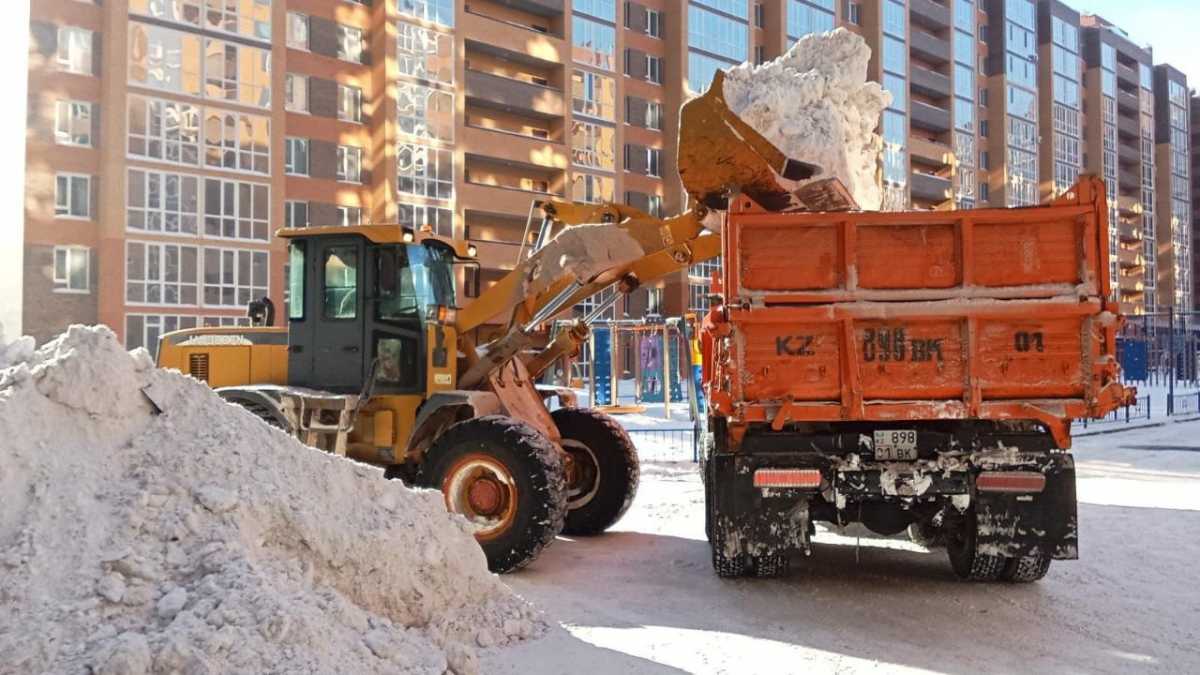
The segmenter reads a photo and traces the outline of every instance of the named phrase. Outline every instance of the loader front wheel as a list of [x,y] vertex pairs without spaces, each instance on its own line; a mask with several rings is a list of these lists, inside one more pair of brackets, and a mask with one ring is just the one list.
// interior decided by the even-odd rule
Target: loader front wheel
[[475,536],[485,553],[490,570],[500,573],[516,570],[534,560],[562,529],[567,507],[567,498],[562,457],[549,439],[529,425],[511,417],[492,415],[460,422],[448,428],[430,449],[422,474],[427,485],[441,489],[448,510],[462,515],[476,527]]
[[636,448],[623,428],[609,416],[594,410],[563,408],[553,412],[552,417],[562,436],[562,446],[570,457],[567,488],[568,504],[564,533],[579,536],[600,534],[617,522],[631,505],[637,490],[640,470]]

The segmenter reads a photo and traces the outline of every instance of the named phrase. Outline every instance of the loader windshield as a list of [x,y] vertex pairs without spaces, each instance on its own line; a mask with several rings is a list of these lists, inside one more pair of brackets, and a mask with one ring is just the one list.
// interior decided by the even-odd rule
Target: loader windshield
[[395,263],[384,266],[396,275],[392,293],[384,293],[378,306],[379,318],[383,320],[422,318],[426,317],[430,308],[438,306],[453,307],[455,303],[455,289],[452,251],[438,245],[411,244],[403,247],[396,247],[385,253],[399,258]]

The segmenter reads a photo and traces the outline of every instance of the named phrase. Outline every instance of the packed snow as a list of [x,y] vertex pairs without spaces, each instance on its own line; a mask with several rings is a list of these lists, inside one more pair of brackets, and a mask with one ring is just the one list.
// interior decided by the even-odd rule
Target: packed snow
[[842,28],[830,32],[813,34],[800,38],[786,53],[757,67],[747,62],[730,69],[724,87],[726,101],[731,111],[773,143],[789,157],[821,166],[825,171],[817,178],[836,177],[842,181],[863,210],[879,210],[882,204],[879,161],[884,142],[875,130],[891,96],[877,83],[866,81],[871,51],[863,37]]
[[464,519],[447,514],[439,492],[410,490],[374,468],[308,448],[237,407],[224,403],[204,384],[173,371],[157,370],[145,350],[125,351],[109,328],[77,326],[34,351],[26,340],[0,347],[8,367],[0,371],[0,655],[0,673],[478,673],[477,647],[497,647],[541,634],[546,626],[538,613],[492,574]]

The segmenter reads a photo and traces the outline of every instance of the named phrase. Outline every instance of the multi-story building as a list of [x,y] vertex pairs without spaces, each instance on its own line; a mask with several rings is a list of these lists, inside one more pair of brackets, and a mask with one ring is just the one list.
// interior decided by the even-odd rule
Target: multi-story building
[[[1197,197],[1200,193],[1200,96],[1193,95],[1190,99],[1189,115],[1190,127],[1190,180],[1192,200],[1192,280],[1200,279],[1200,256],[1195,252],[1200,251],[1200,201]],[[1200,284],[1192,283],[1192,309],[1200,308]]]
[[248,300],[270,294],[279,300],[283,248],[272,238],[272,226],[282,220],[282,111],[273,104],[281,94],[282,73],[272,67],[277,51],[272,36],[284,9],[262,0],[159,3],[146,0],[99,4],[74,0],[48,0],[32,5],[25,276],[25,331],[43,340],[73,322],[103,322],[119,330],[130,346],[153,345],[159,333],[180,327],[242,322]]
[[1189,96],[1186,75],[1166,63],[1154,67],[1154,97],[1156,186],[1156,211],[1159,217],[1157,232],[1157,305],[1161,308],[1173,307],[1176,312],[1189,313],[1193,308],[1192,243],[1193,231],[1190,171]]
[[1119,29],[1098,16],[1082,15],[1081,20],[1084,47],[1086,107],[1091,113],[1085,117],[1086,157],[1085,170],[1105,177],[1111,206],[1110,261],[1116,274],[1112,275],[1114,290],[1124,311],[1133,315],[1156,311],[1157,262],[1154,145],[1154,119],[1152,53],[1132,41]]
[[[179,327],[244,321],[244,302],[266,294],[283,307],[286,251],[270,233],[282,226],[394,222],[475,243],[481,264],[461,270],[463,303],[511,269],[527,239],[531,207],[537,200],[617,201],[653,214],[675,213],[688,206],[673,166],[678,108],[690,93],[704,91],[716,69],[775,58],[806,34],[844,26],[864,36],[873,51],[868,74],[894,95],[879,127],[886,144],[881,169],[888,207],[943,208],[1030,205],[1067,188],[1082,170],[1105,175],[1112,198],[1114,284],[1127,311],[1149,311],[1188,292],[1189,227],[1179,216],[1188,175],[1167,167],[1180,150],[1178,78],[1166,67],[1157,98],[1149,53],[1099,17],[1081,16],[1060,0],[688,0],[682,4],[663,0],[394,0],[199,0],[106,2],[45,0],[32,6],[24,319],[27,331],[43,340],[74,321],[109,323],[132,345],[152,346],[158,333]],[[649,286],[609,312],[613,316],[704,310],[717,260]]]

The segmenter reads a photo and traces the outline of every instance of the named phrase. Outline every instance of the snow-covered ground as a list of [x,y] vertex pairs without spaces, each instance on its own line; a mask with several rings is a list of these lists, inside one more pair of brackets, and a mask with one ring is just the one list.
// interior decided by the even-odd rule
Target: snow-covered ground
[[486,656],[483,672],[520,674],[577,672],[678,673],[903,672],[917,670],[951,672],[1200,672],[1200,421],[1081,439],[1076,443],[1080,503],[1081,560],[1055,563],[1044,581],[1026,586],[967,584],[953,578],[943,551],[929,552],[905,541],[845,538],[821,532],[813,557],[796,561],[792,575],[780,580],[719,580],[711,571],[702,518],[702,488],[692,463],[645,465],[640,491],[631,512],[607,535],[592,539],[560,539],[529,568],[504,579],[564,625],[543,639]]

